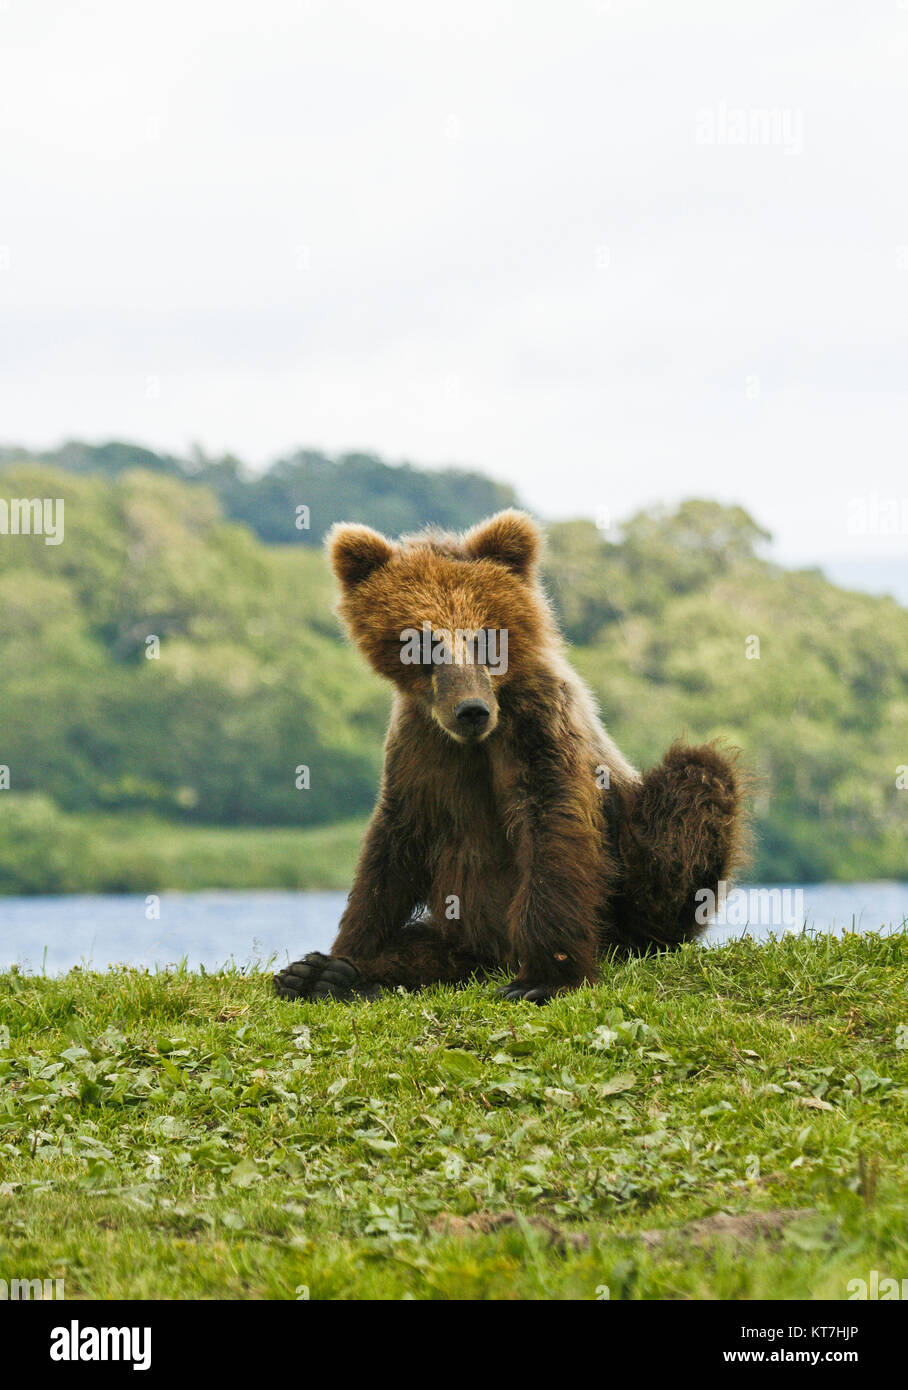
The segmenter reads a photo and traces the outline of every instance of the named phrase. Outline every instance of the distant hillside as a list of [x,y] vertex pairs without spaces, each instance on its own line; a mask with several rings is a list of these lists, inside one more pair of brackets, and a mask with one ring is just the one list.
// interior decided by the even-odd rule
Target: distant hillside
[[[65,543],[48,547],[36,538],[0,537],[0,692],[3,711],[0,762],[11,765],[14,788],[40,790],[66,809],[140,809],[217,823],[318,823],[370,808],[373,797],[385,716],[382,692],[344,641],[332,613],[332,580],[321,553],[307,548],[266,547],[246,528],[224,521],[212,492],[157,473],[136,470],[105,479],[23,464],[0,470],[0,495],[65,498]],[[311,766],[311,791],[296,791],[294,768]],[[146,657],[151,636],[160,638],[160,659]]]
[[[54,811],[153,814],[172,821],[219,825],[322,825],[369,810],[377,783],[389,692],[345,642],[332,612],[333,584],[322,555],[305,547],[265,546],[246,528],[225,520],[212,491],[157,470],[78,473],[28,463],[0,467],[0,497],[65,497],[65,543],[48,547],[37,538],[0,536],[0,764],[10,766],[12,792],[0,792],[0,841],[12,835],[17,859],[35,842],[56,847]],[[908,612],[891,600],[840,591],[818,572],[789,573],[759,557],[765,535],[742,510],[692,500],[671,514],[641,514],[627,521],[618,540],[605,540],[590,521],[551,526],[546,574],[578,667],[597,693],[606,723],[632,760],[648,764],[680,733],[696,740],[721,735],[739,745],[758,774],[756,876],[765,880],[895,877],[905,875],[908,790],[897,789],[898,768],[908,763]],[[300,764],[310,769],[309,790],[295,786]],[[147,659],[151,636],[160,638],[160,658]]]
[[302,450],[274,462],[266,471],[254,475],[235,457],[208,458],[199,452],[189,459],[156,453],[141,446],[119,442],[93,445],[72,441],[58,449],[36,453],[8,446],[0,448],[0,465],[24,461],[45,463],[78,475],[100,475],[111,480],[136,467],[213,490],[226,517],[245,524],[267,543],[319,545],[330,526],[337,520],[358,520],[395,536],[431,523],[458,530],[517,501],[513,488],[461,469],[423,470],[406,464],[391,466],[374,455],[353,453],[331,458],[316,451]]

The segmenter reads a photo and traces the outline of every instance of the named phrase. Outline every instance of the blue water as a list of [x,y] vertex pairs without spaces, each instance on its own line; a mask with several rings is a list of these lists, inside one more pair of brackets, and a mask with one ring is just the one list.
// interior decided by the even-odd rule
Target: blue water
[[[163,893],[159,899],[159,919],[149,919],[143,895],[0,898],[0,971],[15,963],[26,970],[56,974],[77,965],[101,969],[117,963],[152,968],[185,961],[189,968],[215,969],[231,963],[244,968],[261,968],[273,961],[280,964],[312,950],[329,949],[346,897],[341,893],[254,892]],[[704,940],[716,943],[747,934],[759,939],[799,929],[838,933],[844,930],[897,930],[908,918],[908,883],[882,883],[801,885],[798,889],[773,890],[776,900],[754,901],[752,894],[771,890],[747,888],[747,904],[730,899],[726,909],[727,922],[711,925]]]

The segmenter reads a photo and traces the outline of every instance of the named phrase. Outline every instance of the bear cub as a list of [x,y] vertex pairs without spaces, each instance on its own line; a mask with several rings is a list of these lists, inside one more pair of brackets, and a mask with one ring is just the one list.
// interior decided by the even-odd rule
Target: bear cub
[[366,526],[337,524],[327,539],[331,562],[341,589],[340,613],[364,656],[395,688],[380,789],[332,954],[312,953],[274,975],[277,994],[292,999],[372,997],[383,989],[461,982],[506,971],[513,977],[499,994],[537,1002],[595,980],[599,958],[671,948],[700,934],[697,893],[733,876],[742,840],[742,781],[734,762],[715,747],[674,744],[659,765],[642,775],[623,756],[602,726],[589,692],[565,660],[563,644],[538,576],[542,534],[530,516],[508,509],[458,537],[430,530],[394,543]]

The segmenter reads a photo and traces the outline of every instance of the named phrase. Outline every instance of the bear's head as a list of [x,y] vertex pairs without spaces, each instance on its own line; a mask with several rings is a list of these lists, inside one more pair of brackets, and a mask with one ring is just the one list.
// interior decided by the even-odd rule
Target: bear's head
[[491,734],[499,722],[503,692],[526,676],[558,639],[554,623],[536,574],[542,538],[537,524],[525,513],[507,509],[458,537],[431,530],[393,542],[363,525],[337,524],[327,539],[330,560],[342,590],[339,611],[349,631],[374,669],[425,710],[453,740],[475,744]]

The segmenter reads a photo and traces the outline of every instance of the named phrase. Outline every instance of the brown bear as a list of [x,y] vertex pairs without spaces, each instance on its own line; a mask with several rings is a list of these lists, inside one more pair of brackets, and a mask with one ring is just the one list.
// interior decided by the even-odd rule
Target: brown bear
[[329,557],[341,587],[340,613],[366,659],[396,687],[380,790],[332,954],[311,953],[273,977],[278,995],[293,999],[372,997],[383,989],[461,982],[506,970],[514,977],[499,994],[538,1002],[596,979],[598,958],[670,948],[700,934],[697,892],[732,876],[741,843],[742,789],[740,771],[713,745],[690,747],[676,742],[659,765],[641,777],[606,734],[588,691],[564,658],[563,644],[538,576],[542,534],[530,516],[508,509],[459,537],[430,530],[394,543],[365,526],[340,524],[328,536]]

